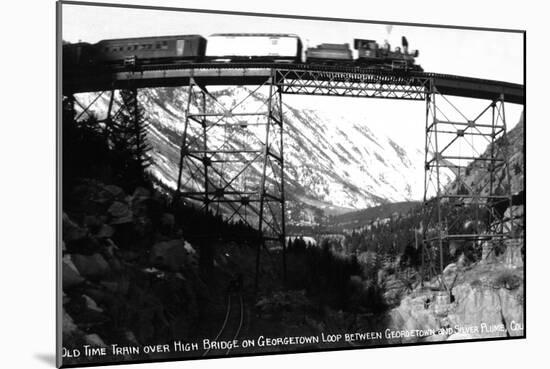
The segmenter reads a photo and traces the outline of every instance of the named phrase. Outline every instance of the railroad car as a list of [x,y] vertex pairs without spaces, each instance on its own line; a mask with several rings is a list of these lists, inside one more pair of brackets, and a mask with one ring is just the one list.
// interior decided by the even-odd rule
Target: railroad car
[[354,39],[354,47],[358,52],[358,56],[355,64],[363,66],[394,70],[423,70],[420,66],[415,64],[415,59],[419,54],[417,49],[409,53],[408,46],[408,42],[406,38],[402,36],[402,47],[396,47],[392,52],[390,44],[386,42],[382,47],[375,40],[361,39]]
[[94,64],[96,60],[96,50],[95,46],[89,43],[83,42],[71,44],[70,43],[64,44],[62,50],[62,59],[63,67],[69,69],[77,67],[86,67],[90,66]]
[[223,33],[210,35],[207,39],[207,45],[205,55],[205,60],[216,62],[242,62],[246,61],[263,62],[276,62],[291,63],[295,62],[300,63],[302,56],[302,42],[298,36],[291,34],[249,33]]
[[112,39],[99,41],[95,46],[97,50],[97,62],[107,64],[120,64],[129,65],[155,63],[169,63],[185,61],[200,62],[203,58],[206,46],[206,39],[199,35],[174,35],[168,36]]
[[180,35],[102,40],[95,44],[83,43],[67,44],[63,46],[63,62],[65,68],[84,67],[99,67],[109,65],[119,65],[134,66],[140,64],[175,64],[193,62],[260,62],[325,64],[364,67],[396,71],[422,71],[421,67],[415,63],[418,51],[409,52],[407,39],[402,37],[402,47],[396,47],[393,51],[387,42],[382,47],[375,40],[365,39],[354,39],[354,48],[357,52],[357,58],[353,59],[353,52],[348,44],[322,43],[305,51],[305,61],[302,57],[302,43],[299,36],[292,34],[258,33],[219,33],[205,38],[200,35]]
[[306,62],[313,63],[319,63],[336,64],[340,63],[351,62],[353,58],[352,52],[348,44],[338,44],[324,43],[312,48],[308,48],[305,53],[306,57]]

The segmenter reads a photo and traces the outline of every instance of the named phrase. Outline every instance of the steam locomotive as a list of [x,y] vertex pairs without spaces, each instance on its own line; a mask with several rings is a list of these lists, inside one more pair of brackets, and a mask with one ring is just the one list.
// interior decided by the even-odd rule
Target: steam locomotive
[[131,66],[153,64],[180,63],[199,63],[203,62],[220,63],[250,62],[267,63],[301,63],[319,65],[334,65],[364,67],[388,70],[413,71],[422,71],[421,67],[415,63],[419,51],[409,51],[407,38],[402,37],[402,45],[392,50],[388,42],[381,45],[371,39],[354,39],[353,45],[356,52],[356,59],[348,43],[342,44],[323,43],[314,47],[307,48],[304,54],[302,41],[297,35],[291,34],[257,33],[221,33],[212,35],[206,38],[200,35],[181,35],[103,40],[93,44],[83,42],[63,45],[63,63],[65,68],[100,65],[114,65]]

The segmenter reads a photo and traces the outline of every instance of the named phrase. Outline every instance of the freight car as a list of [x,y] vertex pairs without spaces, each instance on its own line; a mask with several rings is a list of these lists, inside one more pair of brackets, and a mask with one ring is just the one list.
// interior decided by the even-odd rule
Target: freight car
[[260,62],[273,62],[300,63],[302,58],[302,42],[298,36],[291,34],[249,33],[222,33],[208,36],[205,56],[205,60],[216,62],[241,62],[245,61]]

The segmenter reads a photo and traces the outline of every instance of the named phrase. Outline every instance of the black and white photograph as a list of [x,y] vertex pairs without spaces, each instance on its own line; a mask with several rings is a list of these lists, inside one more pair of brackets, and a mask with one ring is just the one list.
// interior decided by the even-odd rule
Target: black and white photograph
[[498,367],[515,369],[545,363],[548,328],[547,168],[548,24],[543,5],[505,0],[439,2],[435,0],[364,2],[345,0],[320,2],[233,0],[22,0],[4,4],[2,28],[2,130],[1,233],[0,366],[10,368],[99,367],[117,366],[202,369],[361,368],[453,369]]
[[57,360],[64,367],[193,359],[525,338],[526,171],[525,30],[428,25],[391,21],[308,17],[308,13],[294,16],[70,2],[57,2],[58,142],[58,233]]

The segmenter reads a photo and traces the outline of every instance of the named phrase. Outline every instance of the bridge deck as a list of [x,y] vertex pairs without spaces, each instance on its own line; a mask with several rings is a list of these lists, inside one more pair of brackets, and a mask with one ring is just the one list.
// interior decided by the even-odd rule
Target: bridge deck
[[264,83],[271,77],[275,76],[274,84],[280,85],[284,93],[388,98],[422,100],[432,85],[441,94],[483,99],[497,99],[502,93],[506,102],[524,104],[524,85],[505,82],[423,72],[395,72],[351,67],[315,66],[300,64],[265,64],[251,63],[229,64],[203,63],[201,64],[159,65],[147,65],[132,69],[119,67],[72,70],[65,71],[63,77],[63,94],[97,91],[114,89],[186,86],[192,76],[201,85],[256,85]]

